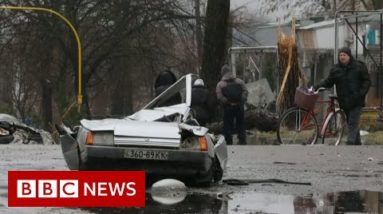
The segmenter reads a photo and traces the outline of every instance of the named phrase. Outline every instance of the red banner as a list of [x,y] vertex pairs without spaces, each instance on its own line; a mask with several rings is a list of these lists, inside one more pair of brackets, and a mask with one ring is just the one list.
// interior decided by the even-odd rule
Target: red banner
[[145,207],[145,171],[8,171],[8,206],[11,207]]

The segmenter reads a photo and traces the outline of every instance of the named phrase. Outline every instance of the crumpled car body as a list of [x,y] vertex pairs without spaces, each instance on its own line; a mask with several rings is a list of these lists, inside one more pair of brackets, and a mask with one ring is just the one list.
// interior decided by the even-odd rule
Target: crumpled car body
[[[216,136],[208,133],[208,129],[199,125],[192,115],[191,104],[192,83],[198,76],[189,74],[184,76],[140,110],[132,115],[120,119],[112,118],[97,120],[82,119],[75,132],[62,125],[57,127],[60,134],[61,144],[65,159],[69,168],[73,170],[144,170],[150,177],[163,178],[176,178],[188,183],[205,185],[221,180],[224,169],[225,170],[228,156],[226,143],[222,135]],[[182,97],[180,103],[168,106],[166,102],[176,95]]]
[[25,144],[33,143],[34,144],[53,144],[55,143],[50,133],[44,130],[35,128],[27,125],[21,122],[15,117],[11,115],[0,113],[0,144],[17,143],[19,142]]

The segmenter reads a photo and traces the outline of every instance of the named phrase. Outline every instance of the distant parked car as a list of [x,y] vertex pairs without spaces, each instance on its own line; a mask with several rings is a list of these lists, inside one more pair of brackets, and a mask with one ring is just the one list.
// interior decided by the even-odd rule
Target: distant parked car
[[[55,125],[59,132],[62,149],[68,167],[73,170],[106,170],[110,169],[133,170],[145,170],[150,177],[157,178],[176,178],[193,185],[205,185],[221,180],[228,157],[226,143],[223,136],[215,136],[208,133],[208,129],[199,125],[192,115],[191,104],[192,83],[199,76],[188,74],[180,79],[140,110],[132,115],[119,119],[110,118],[98,120],[90,120],[84,119],[80,121],[80,125],[73,130],[63,125]],[[182,98],[180,103],[169,106],[163,105],[176,94],[180,94]]]

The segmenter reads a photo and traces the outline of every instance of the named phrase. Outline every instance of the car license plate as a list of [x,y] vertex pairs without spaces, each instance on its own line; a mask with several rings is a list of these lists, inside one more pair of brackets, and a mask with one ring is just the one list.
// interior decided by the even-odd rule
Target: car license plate
[[141,150],[130,149],[126,149],[128,150],[125,150],[124,155],[125,158],[134,159],[141,159],[158,160],[167,160],[168,158],[168,152],[162,151]]

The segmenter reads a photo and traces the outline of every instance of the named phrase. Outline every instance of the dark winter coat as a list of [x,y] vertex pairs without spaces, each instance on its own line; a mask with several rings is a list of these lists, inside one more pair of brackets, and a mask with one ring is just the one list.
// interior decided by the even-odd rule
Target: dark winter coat
[[204,126],[208,121],[209,123],[210,116],[209,118],[208,103],[209,93],[208,89],[204,86],[193,86],[192,91],[192,95],[191,106],[193,111],[195,115],[194,115],[197,120],[200,124]]
[[222,104],[226,105],[232,102],[225,96],[225,89],[228,85],[229,80],[230,81],[233,81],[240,86],[241,90],[241,97],[242,103],[245,103],[247,99],[248,93],[246,86],[243,80],[234,77],[232,73],[229,72],[224,74],[220,82],[219,81],[216,87],[216,92],[217,98]]
[[[156,89],[163,86],[169,86],[176,82],[177,80],[177,79],[174,73],[168,70],[161,72],[157,77],[155,81],[154,88]],[[159,91],[159,93],[162,93],[162,91]],[[156,94],[156,96],[158,95],[160,94]]]
[[320,87],[330,88],[335,84],[339,104],[341,108],[347,111],[354,108],[358,106],[365,106],[365,97],[369,89],[371,82],[366,65],[362,62],[351,59],[350,63],[346,65],[339,63],[334,65],[330,72],[329,76],[314,87],[316,89]]
[[[156,97],[166,90],[167,89],[173,84],[177,81],[176,76],[171,71],[167,70],[162,72],[157,76],[154,86],[155,90],[155,95]],[[182,102],[182,98],[180,94],[178,93],[176,94],[164,102],[159,105],[160,106],[168,106],[178,104]]]

